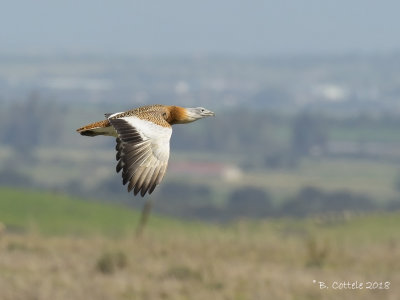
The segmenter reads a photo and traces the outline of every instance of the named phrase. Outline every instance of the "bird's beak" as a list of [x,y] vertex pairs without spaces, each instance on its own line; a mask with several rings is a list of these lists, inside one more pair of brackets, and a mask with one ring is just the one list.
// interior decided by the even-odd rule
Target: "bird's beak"
[[206,110],[202,112],[202,116],[215,116],[215,113],[211,111],[207,110]]

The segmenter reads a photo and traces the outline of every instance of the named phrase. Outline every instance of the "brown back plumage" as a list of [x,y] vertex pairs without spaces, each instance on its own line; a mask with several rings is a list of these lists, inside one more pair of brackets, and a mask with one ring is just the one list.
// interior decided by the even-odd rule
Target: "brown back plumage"
[[[143,120],[151,121],[155,124],[165,127],[169,126],[174,124],[185,123],[186,117],[186,109],[182,107],[176,106],[169,106],[157,104],[153,105],[149,105],[136,108],[123,112],[112,115],[108,119],[88,124],[84,126],[77,129],[77,131],[83,135],[90,136],[101,135],[105,133],[99,128],[105,128],[111,126],[109,119],[115,119],[133,116],[137,117]],[[92,130],[96,129],[96,131]]]
[[153,105],[150,105],[137,108],[121,113],[111,117],[110,119],[115,119],[124,117],[135,116],[141,119],[149,121],[161,126],[165,126],[165,120],[170,125],[181,123],[184,123],[186,116],[186,109],[182,107],[176,106],[169,106],[157,104]]
[[152,114],[156,113],[163,112],[167,109],[168,106],[157,104],[153,104],[155,105],[150,105],[144,106],[137,108],[132,109],[112,116],[111,119],[121,118],[124,117],[135,116],[139,117],[143,115],[151,113]]

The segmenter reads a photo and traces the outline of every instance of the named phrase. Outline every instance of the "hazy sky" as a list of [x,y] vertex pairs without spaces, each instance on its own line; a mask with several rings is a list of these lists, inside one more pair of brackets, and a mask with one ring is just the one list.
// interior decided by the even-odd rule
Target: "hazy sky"
[[203,0],[199,1],[181,0],[134,1],[122,0],[109,1],[91,0],[78,1],[72,0],[16,0],[3,2],[0,11],[0,53],[22,53],[26,52],[41,53],[130,54],[166,55],[195,54],[272,55],[320,54],[365,53],[390,52],[400,50],[400,0],[277,0],[273,1],[249,0]]

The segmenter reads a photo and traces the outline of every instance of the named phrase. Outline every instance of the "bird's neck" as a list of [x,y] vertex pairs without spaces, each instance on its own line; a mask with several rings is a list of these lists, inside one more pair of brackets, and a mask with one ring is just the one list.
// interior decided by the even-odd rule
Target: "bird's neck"
[[168,123],[172,125],[175,124],[182,124],[191,122],[195,121],[191,118],[190,119],[185,108],[178,106],[168,106],[169,112],[169,116],[167,120]]

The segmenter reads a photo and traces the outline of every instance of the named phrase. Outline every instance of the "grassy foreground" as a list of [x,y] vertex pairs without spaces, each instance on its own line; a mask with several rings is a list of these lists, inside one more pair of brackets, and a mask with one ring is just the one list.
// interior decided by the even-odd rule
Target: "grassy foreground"
[[[363,216],[347,216],[302,220],[276,220],[257,222],[244,221],[229,225],[221,226],[181,222],[155,217],[150,220],[150,226],[142,238],[136,239],[132,234],[138,215],[123,207],[93,203],[50,194],[0,189],[0,221],[12,228],[0,233],[0,300],[34,299],[243,299],[396,299],[400,293],[400,238],[398,232],[400,217],[398,213]],[[338,288],[342,282],[354,283],[358,281],[357,289]],[[319,289],[319,281],[328,285],[328,289]],[[13,230],[19,226],[21,231]]]

